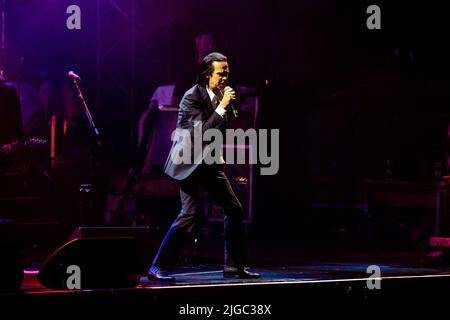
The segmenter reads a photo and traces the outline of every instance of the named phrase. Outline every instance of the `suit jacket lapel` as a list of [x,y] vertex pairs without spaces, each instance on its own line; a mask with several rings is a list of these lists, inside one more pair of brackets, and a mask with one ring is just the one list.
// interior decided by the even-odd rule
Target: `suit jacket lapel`
[[[205,87],[199,85],[199,91],[202,99],[204,103],[207,107],[205,111],[205,112],[208,118],[212,113],[216,112],[215,111],[215,107],[213,105],[211,100]],[[224,117],[227,122],[228,118],[227,113],[225,113],[224,116]]]
[[201,98],[206,106],[207,106],[207,114],[210,115],[213,111],[214,113],[214,109],[212,105],[211,99],[210,99],[207,91],[204,87],[199,85],[199,89],[201,97]]

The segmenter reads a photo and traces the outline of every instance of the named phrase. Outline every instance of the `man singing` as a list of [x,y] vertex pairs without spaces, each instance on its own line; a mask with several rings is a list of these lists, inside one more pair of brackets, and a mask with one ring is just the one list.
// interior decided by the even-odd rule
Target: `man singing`
[[[202,160],[204,153],[200,152],[200,161],[196,159],[199,155],[195,148],[195,142],[185,138],[175,139],[164,169],[165,173],[178,181],[180,187],[181,211],[171,226],[160,246],[148,274],[149,280],[171,281],[176,279],[168,274],[175,267],[188,234],[192,232],[198,218],[196,211],[200,198],[199,187],[203,188],[212,199],[224,209],[224,230],[225,240],[223,277],[260,278],[259,274],[248,271],[245,267],[245,244],[243,224],[243,209],[241,204],[233,191],[224,171],[224,163],[223,158],[217,163],[207,164]],[[178,116],[177,129],[186,132],[194,139],[198,139],[195,133],[200,125],[202,134],[209,129],[219,129],[225,137],[227,110],[231,107],[230,103],[235,97],[235,91],[226,86],[230,72],[227,59],[223,54],[214,52],[207,55],[201,63],[196,85],[189,89],[184,95],[180,103]],[[179,161],[180,150],[190,150],[193,157],[188,161]],[[208,144],[202,143],[202,152]]]

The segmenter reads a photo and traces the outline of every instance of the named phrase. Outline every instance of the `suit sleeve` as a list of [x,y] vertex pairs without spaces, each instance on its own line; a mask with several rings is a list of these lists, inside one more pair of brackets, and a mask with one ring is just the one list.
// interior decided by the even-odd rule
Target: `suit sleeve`
[[185,95],[180,104],[179,120],[179,124],[182,129],[194,130],[194,126],[202,125],[202,134],[204,134],[206,130],[213,128],[218,129],[226,120],[216,112],[212,112],[212,113],[208,118],[204,119],[204,110],[205,106],[202,105],[200,101],[194,98],[190,95]]

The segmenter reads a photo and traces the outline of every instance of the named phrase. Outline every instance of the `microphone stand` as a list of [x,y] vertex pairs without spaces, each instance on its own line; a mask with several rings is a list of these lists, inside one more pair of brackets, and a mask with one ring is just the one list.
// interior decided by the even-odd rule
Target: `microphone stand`
[[[81,182],[79,190],[80,194],[80,225],[83,225],[84,218],[86,215],[85,211],[89,211],[87,213],[91,214],[95,207],[94,204],[94,192],[96,191],[92,181],[89,180],[93,180],[94,172],[93,168],[94,166],[94,152],[89,152],[89,169],[88,178],[89,176],[88,182]],[[90,111],[89,107],[88,107],[78,83],[79,78],[73,77],[73,81],[78,93],[78,96],[81,100],[89,123],[89,127],[95,135],[95,142],[98,148],[102,146],[99,130]]]
[[89,122],[90,128],[92,129],[96,136],[96,141],[98,146],[100,147],[101,145],[100,134],[98,128],[95,123],[90,111],[87,105],[81,90],[78,84],[77,78],[73,78],[73,81],[76,88],[78,92],[78,96],[81,100],[83,104],[84,109]]

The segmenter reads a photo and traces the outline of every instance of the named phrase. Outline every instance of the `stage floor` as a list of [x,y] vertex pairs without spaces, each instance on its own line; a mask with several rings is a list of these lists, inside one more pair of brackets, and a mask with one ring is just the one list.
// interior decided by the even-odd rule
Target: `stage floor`
[[[450,265],[417,265],[387,264],[374,264],[370,262],[349,262],[323,261],[310,261],[302,264],[273,267],[255,267],[250,270],[261,273],[261,278],[253,279],[223,278],[220,265],[196,265],[182,266],[174,270],[171,274],[176,277],[176,281],[170,282],[163,282],[148,280],[146,276],[142,276],[138,286],[129,290],[154,289],[162,288],[167,289],[216,286],[263,285],[301,284],[356,281],[365,282],[377,279],[384,280],[397,279],[441,278],[450,277]],[[37,279],[38,270],[25,270],[22,291],[26,295],[60,292],[43,287]]]
[[[305,258],[303,262],[287,263],[283,261],[275,261],[269,264],[255,266],[252,270],[261,273],[262,278],[249,280],[223,278],[220,264],[207,264],[185,265],[174,270],[175,282],[161,282],[151,281],[142,275],[139,285],[134,288],[124,288],[85,290],[54,290],[45,288],[36,280],[37,270],[26,270],[20,296],[9,296],[13,304],[29,306],[34,310],[49,310],[56,304],[67,308],[79,306],[74,312],[91,308],[113,313],[125,310],[130,314],[145,309],[152,310],[152,314],[165,314],[154,319],[234,319],[235,317],[249,319],[289,319],[292,315],[312,311],[317,315],[357,315],[358,307],[377,313],[384,314],[386,308],[403,314],[414,313],[421,307],[428,312],[436,312],[446,304],[446,293],[450,288],[450,264],[431,264],[415,253],[392,253],[383,255],[384,259],[376,255],[358,255],[353,252],[352,259],[345,255],[341,258]],[[373,274],[377,267],[381,271],[379,275]]]

